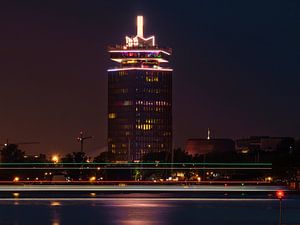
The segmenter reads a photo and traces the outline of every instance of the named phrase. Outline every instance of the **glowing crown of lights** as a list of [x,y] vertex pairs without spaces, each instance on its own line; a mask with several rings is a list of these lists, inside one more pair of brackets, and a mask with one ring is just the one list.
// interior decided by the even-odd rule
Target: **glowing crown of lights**
[[144,37],[143,32],[143,16],[137,16],[137,35],[134,37],[130,37],[126,36],[125,38],[126,40],[126,47],[130,47],[147,46],[155,46],[155,37],[153,36],[151,36],[147,38]]

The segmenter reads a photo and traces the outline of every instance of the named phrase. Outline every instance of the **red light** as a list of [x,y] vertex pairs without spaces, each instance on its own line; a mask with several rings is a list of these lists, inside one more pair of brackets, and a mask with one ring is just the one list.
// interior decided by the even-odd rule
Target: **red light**
[[284,196],[284,192],[280,190],[279,189],[276,193],[276,195],[278,199],[282,199]]

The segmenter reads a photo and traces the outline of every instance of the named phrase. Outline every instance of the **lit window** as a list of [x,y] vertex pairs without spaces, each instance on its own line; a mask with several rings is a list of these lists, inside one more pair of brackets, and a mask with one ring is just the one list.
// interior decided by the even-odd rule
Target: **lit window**
[[116,113],[109,113],[108,115],[109,119],[115,119],[116,117]]
[[128,106],[132,105],[132,101],[124,101],[123,104],[123,106]]

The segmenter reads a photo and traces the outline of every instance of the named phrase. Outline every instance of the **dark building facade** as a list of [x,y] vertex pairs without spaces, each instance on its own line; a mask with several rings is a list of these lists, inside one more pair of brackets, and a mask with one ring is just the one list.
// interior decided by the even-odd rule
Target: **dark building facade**
[[294,147],[295,143],[295,142],[294,138],[290,137],[279,137],[259,136],[253,136],[244,139],[240,139],[236,140],[236,150],[241,153],[245,153],[259,151],[271,152],[278,151],[286,151],[284,152],[292,151]]
[[133,37],[126,37],[126,44],[121,46],[110,47],[109,50],[111,60],[117,63],[117,68],[108,69],[108,151],[114,154],[115,161],[124,161],[141,160],[146,153],[164,151],[171,151],[172,147],[172,69],[168,68],[167,65],[171,53],[171,49],[165,48],[160,48],[156,45],[154,35],[146,39],[143,35],[143,16],[137,16],[137,35]]
[[235,144],[233,140],[231,139],[207,139],[196,138],[192,139],[188,139],[186,143],[186,149],[185,147],[186,152],[187,152],[192,155],[203,155],[211,153],[233,152],[235,151]]

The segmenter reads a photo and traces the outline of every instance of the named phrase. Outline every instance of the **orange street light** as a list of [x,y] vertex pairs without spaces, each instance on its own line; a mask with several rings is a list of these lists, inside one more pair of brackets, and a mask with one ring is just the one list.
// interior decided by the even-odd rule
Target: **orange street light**
[[59,158],[58,155],[53,155],[51,159],[53,163],[58,163],[59,162]]

